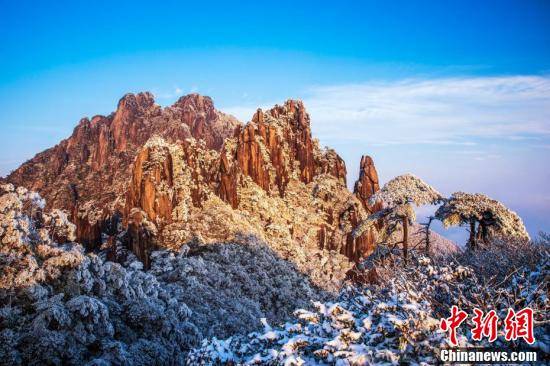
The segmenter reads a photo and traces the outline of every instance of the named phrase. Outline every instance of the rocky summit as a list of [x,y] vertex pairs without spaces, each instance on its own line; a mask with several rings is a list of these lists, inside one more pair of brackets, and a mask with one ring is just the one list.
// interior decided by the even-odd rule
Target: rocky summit
[[[0,181],[0,365],[66,364],[71,365],[233,365],[240,364],[305,365],[436,364],[439,350],[452,345],[437,319],[445,319],[457,303],[469,315],[487,306],[487,299],[502,299],[489,307],[503,320],[512,302],[533,309],[535,347],[544,352],[548,351],[547,288],[549,273],[548,235],[542,234],[540,241],[530,241],[520,216],[486,195],[457,192],[447,199],[433,187],[411,173],[395,177],[381,187],[372,157],[361,157],[358,178],[351,191],[347,188],[345,163],[333,149],[321,148],[311,133],[310,118],[302,102],[291,99],[266,111],[257,110],[246,125],[215,109],[211,98],[193,94],[181,98],[172,106],[160,108],[149,93],[125,95],[112,115],[82,119],[70,137],[32,159]],[[467,223],[472,233],[465,251],[430,230],[433,219],[448,226]],[[459,333],[459,347],[489,347],[492,343],[505,351],[518,348],[501,337],[495,341],[473,339],[472,332]],[[441,204],[427,223],[416,223],[415,206]]]
[[204,243],[235,240],[244,235],[253,235],[265,242],[283,258],[289,259],[326,287],[340,282],[354,262],[373,251],[374,239],[370,231],[356,238],[351,234],[356,225],[381,207],[369,205],[368,200],[379,189],[378,176],[372,159],[366,155],[361,159],[360,174],[353,193],[346,186],[346,165],[334,150],[320,147],[318,140],[312,138],[309,115],[301,101],[289,100],[266,111],[259,109],[246,124],[215,109],[211,98],[195,94],[184,96],[171,106],[163,108],[156,104],[151,93],[126,94],[120,101],[116,111],[108,116],[96,116],[82,119],[71,136],[52,148],[38,154],[10,174],[4,180],[40,193],[49,207],[64,210],[76,227],[76,241],[84,244],[88,250],[112,249],[111,257],[116,260],[116,248],[122,245],[132,250],[148,266],[151,251],[164,248],[176,250],[186,243],[196,240]]

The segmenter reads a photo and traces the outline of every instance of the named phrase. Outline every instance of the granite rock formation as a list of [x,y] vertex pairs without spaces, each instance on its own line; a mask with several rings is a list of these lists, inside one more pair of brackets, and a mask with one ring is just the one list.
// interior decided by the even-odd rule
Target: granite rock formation
[[320,148],[317,140],[312,137],[309,116],[301,101],[290,100],[267,111],[258,110],[246,125],[216,110],[210,98],[193,94],[180,98],[174,105],[164,108],[156,105],[150,93],[127,94],[119,102],[117,111],[108,116],[98,116],[82,119],[71,136],[56,146],[39,154],[6,177],[6,181],[38,191],[52,207],[65,210],[76,225],[77,240],[91,250],[120,240],[148,265],[150,252],[159,248],[177,249],[187,242],[194,240],[209,242],[233,240],[244,234],[252,234],[269,244],[282,257],[291,260],[320,283],[339,282],[355,261],[371,252],[374,244],[372,235],[368,232],[355,239],[352,234],[353,228],[367,216],[380,208],[368,206],[368,198],[379,188],[377,175],[371,157],[363,157],[359,179],[353,193],[346,188],[346,165],[334,150]]
[[153,136],[161,136],[168,141],[182,141],[193,136],[201,139],[209,149],[220,149],[225,138],[233,136],[235,129],[241,124],[233,117],[215,110],[211,98],[193,94],[182,97],[173,106],[162,108],[155,104],[152,94],[148,93],[126,94],[120,101],[116,111],[108,116],[95,116],[90,119],[84,117],[75,128],[72,135],[54,147],[38,154],[9,175],[6,180],[18,186],[24,186],[39,193],[46,199],[48,206],[66,210],[77,225],[77,239],[91,250],[102,241],[102,233],[113,234],[125,206],[124,200],[131,176],[132,166],[137,155],[147,141]]
[[[379,181],[377,172],[372,158],[366,155],[361,157],[360,166],[359,177],[354,186],[354,195],[360,200],[365,211],[370,215],[378,211],[382,208],[382,204],[379,202],[373,205],[368,204],[370,197],[380,189]],[[375,235],[374,230],[381,229],[379,225],[374,228],[366,232],[360,237],[356,239],[356,249],[348,255],[354,259],[359,259],[362,254],[370,251],[375,240]],[[359,223],[355,220],[354,226]]]

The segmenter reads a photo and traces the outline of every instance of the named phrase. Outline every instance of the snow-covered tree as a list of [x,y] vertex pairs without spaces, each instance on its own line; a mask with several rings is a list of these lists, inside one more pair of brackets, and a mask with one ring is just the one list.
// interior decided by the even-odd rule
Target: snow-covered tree
[[[0,290],[11,292],[18,288],[28,287],[40,282],[57,278],[64,269],[76,267],[83,259],[83,248],[75,243],[70,243],[74,238],[75,226],[67,220],[66,214],[58,210],[44,212],[45,201],[37,194],[29,191],[22,187],[16,188],[10,184],[0,185]],[[53,237],[62,238],[64,244],[59,244],[54,241]]]
[[[383,209],[370,216],[357,227],[354,231],[355,237],[359,236],[366,230],[379,224],[381,228],[378,232],[377,239],[378,243],[386,243],[392,245],[396,245],[401,244],[403,248],[403,255],[406,261],[408,254],[408,244],[409,226],[415,222],[416,216],[413,206],[419,206],[438,203],[442,198],[440,193],[421,179],[411,174],[406,174],[394,178],[385,184],[382,189],[373,195],[370,199],[370,204],[374,205],[378,202],[383,203]],[[403,233],[401,241],[397,241],[396,236],[399,232]]]
[[461,192],[457,192],[452,194],[450,198],[444,200],[443,203],[436,212],[435,217],[442,221],[445,227],[460,225],[469,225],[469,234],[468,247],[472,249],[476,249],[479,239],[486,243],[488,239],[496,235],[515,237],[529,240],[529,236],[521,219],[517,214],[506,207],[499,201],[492,199],[485,195],[477,193],[473,194]]
[[281,326],[270,326],[264,320],[264,330],[244,336],[236,336],[222,340],[215,338],[203,341],[202,345],[190,353],[186,363],[190,365],[236,364],[241,365],[399,365],[429,365],[438,364],[439,349],[450,347],[447,335],[439,329],[440,319],[447,316],[451,307],[456,304],[470,315],[475,307],[487,311],[494,310],[501,319],[505,318],[509,307],[530,307],[534,312],[536,344],[527,345],[521,341],[507,342],[504,338],[504,332],[499,332],[497,340],[493,343],[486,341],[474,341],[467,325],[458,329],[458,340],[460,347],[497,347],[504,350],[532,348],[547,353],[550,346],[550,327],[547,310],[549,303],[546,284],[550,275],[550,265],[548,251],[543,251],[534,267],[522,267],[510,274],[507,282],[501,282],[494,286],[487,286],[487,278],[480,278],[475,269],[455,262],[439,263],[427,257],[412,255],[410,259],[414,266],[396,266],[380,263],[376,264],[383,279],[379,285],[345,287],[335,302],[315,302],[315,311],[300,309],[296,311],[294,319]]
[[82,246],[74,243],[74,225],[69,222],[65,213],[57,210],[46,212],[44,201],[37,194],[9,185],[1,185],[0,190],[0,365],[80,364],[99,365],[182,365],[188,351],[207,336],[225,337],[258,329],[261,325],[258,319],[265,318],[274,323],[285,321],[296,307],[308,307],[312,299],[325,300],[333,296],[312,286],[309,278],[253,237],[241,237],[241,242],[212,244],[189,243],[178,252],[161,251],[153,252],[151,270],[143,271],[143,265],[131,252],[122,250],[117,255],[118,263],[108,261],[106,253],[84,253]]
[[[540,250],[530,241],[534,255],[511,273],[503,274],[496,287],[487,287],[487,280],[478,280],[477,264],[459,265],[454,262],[440,265],[428,258],[411,256],[412,267],[390,266],[376,262],[381,281],[379,285],[362,285],[347,283],[339,294],[329,294],[313,286],[308,276],[254,237],[241,235],[235,242],[203,244],[197,241],[186,243],[179,252],[161,250],[151,254],[151,269],[144,272],[142,263],[128,250],[117,251],[116,262],[108,261],[106,252],[84,253],[82,246],[74,242],[74,227],[62,211],[46,212],[44,202],[36,193],[4,184],[0,189],[0,365],[100,365],[267,364],[271,365],[400,363],[433,364],[438,347],[447,346],[445,334],[437,331],[439,318],[445,315],[451,305],[459,304],[466,309],[486,307],[488,298],[499,315],[510,306],[528,306],[535,310],[535,346],[547,352],[550,343],[547,314],[548,305],[547,284],[550,271],[547,250]],[[377,198],[387,206],[379,218],[387,224],[408,225],[414,218],[413,204],[424,204],[439,200],[439,194],[417,178],[405,176],[388,183]],[[507,249],[494,256],[502,263],[519,260],[504,242],[492,250]],[[462,335],[461,345],[469,345],[471,340]],[[548,248],[548,237],[544,237],[541,248]],[[310,260],[322,263],[324,258],[311,256]],[[122,245],[123,231],[114,245]],[[497,347],[508,347],[502,341]]]

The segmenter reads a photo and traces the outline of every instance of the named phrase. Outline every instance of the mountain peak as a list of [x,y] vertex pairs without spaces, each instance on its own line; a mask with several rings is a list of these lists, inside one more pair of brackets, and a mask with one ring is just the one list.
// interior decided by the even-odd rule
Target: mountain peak
[[140,92],[136,94],[130,93],[125,94],[119,101],[117,109],[145,109],[149,108],[155,104],[155,102],[153,94],[149,92]]
[[193,114],[197,113],[204,114],[207,122],[215,120],[217,112],[214,106],[212,99],[208,96],[203,96],[197,93],[193,93],[181,97],[174,103],[173,107],[178,108],[182,110],[184,114]]
[[[368,215],[362,191],[355,194],[347,190],[345,163],[334,150],[321,150],[311,134],[310,118],[302,101],[290,99],[265,111],[258,109],[250,123],[243,125],[233,117],[217,111],[211,98],[194,93],[180,97],[170,108],[156,106],[152,93],[124,94],[114,115],[93,117],[93,123],[86,119],[65,142],[38,155],[12,173],[6,180],[38,191],[44,196],[50,206],[66,210],[75,224],[78,241],[93,250],[104,244],[105,238],[116,236],[119,225],[127,229],[126,245],[147,264],[149,253],[159,247],[176,248],[197,236],[204,241],[235,239],[237,233],[249,233],[265,239],[275,248],[295,247],[308,252],[335,251],[334,260],[350,263],[369,253],[373,248],[373,237],[352,238],[351,229]],[[331,280],[332,270],[318,276],[331,283],[343,280],[345,266],[339,266]],[[365,160],[361,177],[375,178],[374,164]]]
[[202,106],[212,108],[214,108],[214,104],[212,99],[208,96],[204,96],[200,94],[196,93],[191,93],[180,97],[174,104],[176,106]]

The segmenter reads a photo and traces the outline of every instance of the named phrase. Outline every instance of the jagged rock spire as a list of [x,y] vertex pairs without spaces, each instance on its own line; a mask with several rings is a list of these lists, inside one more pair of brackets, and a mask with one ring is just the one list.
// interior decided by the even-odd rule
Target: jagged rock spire
[[[253,234],[267,241],[284,256],[296,256],[296,247],[308,255],[300,254],[300,260],[320,250],[332,250],[335,262],[346,260],[344,255],[355,261],[372,250],[373,239],[369,237],[353,238],[351,234],[354,227],[367,216],[372,208],[366,206],[369,193],[378,188],[376,172],[370,158],[362,162],[361,176],[354,195],[346,188],[346,165],[334,150],[320,148],[317,140],[312,137],[309,116],[301,100],[289,100],[266,111],[258,110],[247,125],[243,125],[234,118],[216,110],[211,98],[195,94],[183,96],[170,107],[162,108],[155,104],[152,93],[126,94],[113,114],[83,120],[72,135],[57,146],[38,155],[9,176],[8,180],[37,190],[45,196],[52,206],[67,209],[77,226],[77,239],[92,249],[97,248],[109,236],[115,235],[120,222],[127,231],[128,246],[147,264],[149,253],[159,247],[175,248],[196,237],[204,241],[233,239],[238,233]],[[316,265],[305,261],[302,266]]]
[[359,177],[354,186],[354,193],[360,200],[363,204],[363,207],[370,213],[376,212],[380,209],[379,204],[373,206],[369,205],[369,198],[375,193],[380,190],[378,175],[372,158],[367,155],[362,155],[359,170]]

